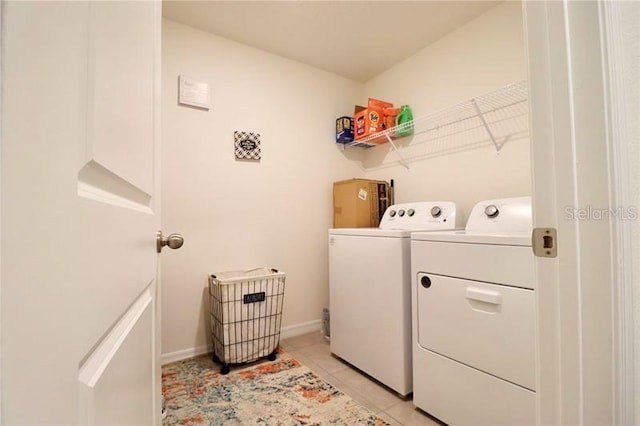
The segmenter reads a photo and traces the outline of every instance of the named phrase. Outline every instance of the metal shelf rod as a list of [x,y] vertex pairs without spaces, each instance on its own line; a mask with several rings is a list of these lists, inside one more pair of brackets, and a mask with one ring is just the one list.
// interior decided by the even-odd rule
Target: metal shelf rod
[[481,121],[483,125],[494,145],[496,149],[496,151],[500,151],[502,144],[499,145],[496,139],[488,125],[485,119],[483,114],[479,108],[475,100],[476,99],[471,99],[471,103],[476,111],[478,117]]
[[388,141],[392,147],[399,159],[400,164],[406,168],[407,170],[411,170],[408,164],[400,152],[397,148],[390,136],[388,132],[385,135]]

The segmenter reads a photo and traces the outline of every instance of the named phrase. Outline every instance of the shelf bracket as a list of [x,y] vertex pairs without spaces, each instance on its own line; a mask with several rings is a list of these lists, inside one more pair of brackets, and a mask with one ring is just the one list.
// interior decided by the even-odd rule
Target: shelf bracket
[[475,99],[471,99],[471,103],[476,111],[478,117],[481,121],[483,126],[487,132],[495,147],[498,153],[510,137],[509,136],[505,137],[503,141],[500,143],[497,141],[488,124],[485,119],[483,114],[476,103]]
[[399,159],[400,164],[403,166],[408,170],[410,170],[410,168],[408,164],[400,152],[397,148],[390,136],[388,132],[385,132],[384,135],[387,139],[387,140],[392,147]]

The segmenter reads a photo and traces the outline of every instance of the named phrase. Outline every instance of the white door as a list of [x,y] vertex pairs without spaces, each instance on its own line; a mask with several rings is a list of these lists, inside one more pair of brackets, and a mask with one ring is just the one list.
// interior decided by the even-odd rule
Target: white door
[[613,45],[607,44],[607,14],[617,2],[524,2],[529,68],[533,175],[534,227],[558,228],[557,258],[536,258],[539,365],[538,377],[539,425],[582,425],[633,424],[633,396],[628,387],[634,376],[624,373],[629,357],[625,354],[624,327],[632,325],[622,323],[620,308],[624,303],[625,286],[630,285],[617,271],[630,260],[619,250],[622,224],[630,219],[624,205],[618,197],[621,182],[619,178],[620,168],[628,159],[620,159],[617,150],[622,142],[612,139],[610,91],[617,78],[607,72]]
[[155,235],[159,228],[158,171],[160,4],[156,2],[2,2],[2,249],[1,284],[2,424],[108,424],[147,425],[160,423],[159,316]]

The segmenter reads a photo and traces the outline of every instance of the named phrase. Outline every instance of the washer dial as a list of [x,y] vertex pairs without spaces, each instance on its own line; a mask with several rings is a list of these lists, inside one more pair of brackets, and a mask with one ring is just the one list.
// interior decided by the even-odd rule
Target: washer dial
[[494,204],[487,206],[484,211],[486,216],[489,218],[494,218],[498,216],[499,214],[499,210]]

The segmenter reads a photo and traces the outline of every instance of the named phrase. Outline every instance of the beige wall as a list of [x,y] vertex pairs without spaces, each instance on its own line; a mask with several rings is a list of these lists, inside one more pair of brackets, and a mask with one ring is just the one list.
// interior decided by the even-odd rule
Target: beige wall
[[[333,118],[353,112],[353,104],[365,102],[368,96],[411,105],[416,116],[438,110],[526,77],[519,3],[504,3],[363,85],[167,20],[163,21],[163,231],[184,233],[185,246],[162,257],[163,299],[163,354],[171,354],[206,345],[206,276],[211,272],[273,265],[288,273],[283,326],[290,327],[318,320],[328,301],[327,229],[332,221],[331,183],[336,180],[359,176],[396,180],[396,201],[449,199],[459,202],[464,216],[479,199],[530,194],[528,140],[508,143],[499,154],[488,148],[439,157],[412,164],[410,173],[398,165],[380,169],[376,166],[396,159],[384,148],[339,150],[334,143]],[[180,74],[211,83],[212,105],[210,112],[177,106],[177,79]],[[259,164],[234,161],[232,143],[234,129],[260,132],[263,143],[263,159]]]
[[[366,83],[364,93],[368,96],[390,101],[397,105],[410,104],[415,118],[437,112],[514,82],[526,79],[526,63],[520,2],[505,2],[496,7]],[[530,159],[528,138],[506,143],[499,153],[492,147],[462,151],[456,154],[449,154],[410,164],[410,171],[395,163],[398,157],[387,145],[370,149],[366,152],[367,176],[376,179],[394,179],[396,186],[396,202],[445,199],[457,202],[465,219],[476,202],[485,199],[530,195]],[[402,154],[411,158],[422,150],[426,153],[431,147],[427,143],[401,149]],[[359,102],[366,102],[365,96]]]
[[[164,252],[162,258],[163,303],[162,354],[202,347],[206,341],[206,295],[207,275],[213,272],[266,266],[279,268],[287,273],[283,327],[318,320],[328,301],[327,231],[332,221],[332,181],[360,175],[359,169],[334,144],[333,118],[351,111],[360,85],[352,81],[170,21],[163,22],[163,100],[162,229],[166,232],[181,232],[186,240],[181,250]],[[206,111],[177,105],[177,81],[181,74],[209,83],[212,91],[212,108]],[[233,135],[235,129],[261,133],[263,158],[261,162],[243,162],[234,160]]]

